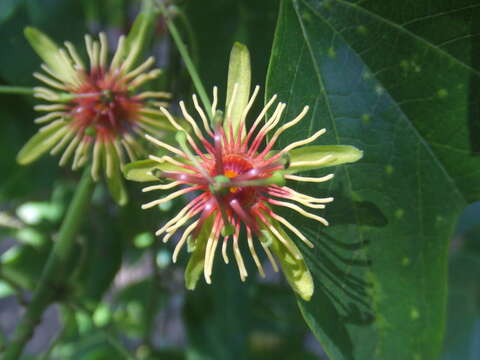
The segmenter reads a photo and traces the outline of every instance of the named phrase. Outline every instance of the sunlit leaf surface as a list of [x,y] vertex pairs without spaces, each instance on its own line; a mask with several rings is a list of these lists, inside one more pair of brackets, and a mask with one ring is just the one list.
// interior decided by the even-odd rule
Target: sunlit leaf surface
[[[334,180],[328,185],[310,185],[302,189],[309,193],[334,195],[336,200],[325,213],[332,226],[326,229],[298,217],[296,224],[315,242],[315,250],[303,248],[315,280],[316,291],[310,303],[298,301],[305,319],[332,359],[436,359],[441,349],[445,321],[447,246],[459,211],[468,202],[480,197],[480,157],[475,153],[476,139],[469,121],[471,81],[478,81],[478,75],[462,52],[441,42],[442,30],[435,34],[440,23],[461,26],[468,39],[469,12],[478,11],[477,6],[438,2],[436,11],[421,5],[417,7],[394,1],[378,2],[368,1],[356,3],[347,1],[288,0],[281,6],[268,77],[268,94],[278,93],[281,100],[287,102],[290,118],[308,103],[312,109],[309,119],[281,140],[287,143],[309,135],[324,126],[330,131],[318,140],[318,144],[351,144],[364,151],[364,158],[358,163],[337,168]],[[463,51],[468,51],[469,41],[453,38],[450,45],[456,44]]]

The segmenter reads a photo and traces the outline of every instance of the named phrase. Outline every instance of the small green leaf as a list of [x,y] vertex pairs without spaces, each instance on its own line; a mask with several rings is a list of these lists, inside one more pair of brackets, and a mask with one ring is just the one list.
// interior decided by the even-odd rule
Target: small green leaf
[[44,131],[40,131],[35,134],[23,147],[20,151],[17,156],[17,162],[22,165],[28,164],[38,159],[42,155],[55,145],[62,136],[68,131],[64,123],[60,122],[58,124]]
[[205,257],[205,253],[207,241],[210,234],[213,220],[213,216],[211,214],[205,221],[201,229],[199,234],[195,240],[195,248],[188,262],[187,267],[185,271],[185,282],[186,288],[190,290],[194,290],[198,281],[200,276],[203,272]]
[[[334,166],[347,163],[352,163],[357,161],[363,157],[363,151],[360,150],[353,146],[343,145],[318,145],[316,146],[308,146],[295,149],[289,152],[290,160],[290,165],[289,172],[292,173]],[[330,159],[318,165],[301,164],[304,162],[311,162],[318,161],[329,155],[331,155]]]
[[[228,116],[229,103],[230,105],[236,83],[237,85],[237,90],[231,112],[230,118],[225,120],[231,121],[233,125],[233,131],[236,135],[239,126],[242,114],[249,100],[250,93],[251,75],[250,55],[247,46],[237,42],[233,46],[230,55],[226,103],[225,109]],[[245,129],[243,129],[242,137],[245,135]]]
[[[302,299],[306,301],[310,300],[314,291],[314,285],[312,277],[303,259],[297,259],[292,254],[286,247],[286,246],[277,239],[276,239],[271,242],[271,248],[279,261],[280,261],[282,270],[286,277],[288,282],[294,291],[299,294]],[[289,246],[293,248],[296,253],[301,254],[298,248],[283,229],[280,224],[273,219],[270,219],[273,225],[282,236],[289,244]],[[274,238],[273,234],[270,233],[270,237]]]
[[36,28],[30,27],[26,27],[24,31],[25,36],[34,50],[59,79],[68,84],[75,84],[77,76],[77,72],[66,58],[60,55],[60,50],[56,43],[45,34]]

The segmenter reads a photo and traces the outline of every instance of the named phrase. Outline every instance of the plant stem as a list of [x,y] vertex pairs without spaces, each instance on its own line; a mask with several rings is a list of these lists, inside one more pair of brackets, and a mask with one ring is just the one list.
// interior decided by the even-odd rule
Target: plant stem
[[9,94],[29,95],[33,95],[34,91],[32,87],[27,87],[9,86],[0,86],[0,93]]
[[16,328],[11,342],[8,346],[4,355],[4,360],[15,360],[19,358],[22,352],[24,347],[33,334],[34,329],[41,319],[43,313],[48,306],[55,301],[58,290],[62,289],[65,278],[68,273],[67,268],[74,248],[76,235],[82,222],[85,213],[89,206],[94,187],[94,183],[90,175],[90,167],[87,166],[77,187],[72,201],[68,209],[62,224],[55,244],[50,254],[38,285],[35,290],[25,313]]
[[211,103],[200,78],[193,62],[188,52],[188,50],[180,35],[174,22],[170,19],[167,11],[162,3],[160,3],[160,7],[165,19],[167,26],[172,37],[183,60],[198,94],[208,115],[211,121],[213,119],[213,115],[211,112]]

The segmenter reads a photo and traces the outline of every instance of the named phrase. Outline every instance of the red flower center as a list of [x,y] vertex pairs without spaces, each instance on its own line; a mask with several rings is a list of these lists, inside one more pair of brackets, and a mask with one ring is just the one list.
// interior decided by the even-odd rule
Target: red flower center
[[[224,173],[219,175],[214,167],[209,173],[213,177],[220,175],[224,175],[228,178],[233,180],[237,177],[245,174],[254,168],[251,159],[241,154],[226,154],[223,158],[223,163]],[[230,187],[228,192],[222,196],[223,200],[228,204],[232,199],[236,199],[242,207],[252,206],[256,202],[257,194],[257,187],[247,186],[241,186],[237,187]]]
[[101,69],[96,69],[83,76],[85,82],[73,91],[77,95],[72,102],[71,115],[75,120],[73,124],[83,130],[89,128],[93,128],[97,134],[105,136],[115,136],[129,130],[132,126],[133,122],[141,104],[139,100],[129,95],[127,86],[119,74]]

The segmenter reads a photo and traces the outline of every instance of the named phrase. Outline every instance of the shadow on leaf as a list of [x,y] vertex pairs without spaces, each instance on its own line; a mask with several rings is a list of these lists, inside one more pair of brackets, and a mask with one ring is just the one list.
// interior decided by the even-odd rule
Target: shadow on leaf
[[321,241],[317,242],[314,249],[309,249],[302,245],[302,252],[315,280],[315,292],[311,302],[305,302],[298,299],[299,306],[305,319],[318,338],[329,339],[329,343],[323,343],[324,348],[331,358],[354,359],[353,343],[351,339],[348,327],[350,325],[362,326],[370,324],[374,321],[373,311],[370,306],[369,295],[370,284],[359,275],[370,267],[371,261],[365,257],[365,249],[368,245],[368,241],[352,243],[345,243],[322,232],[320,236]]

